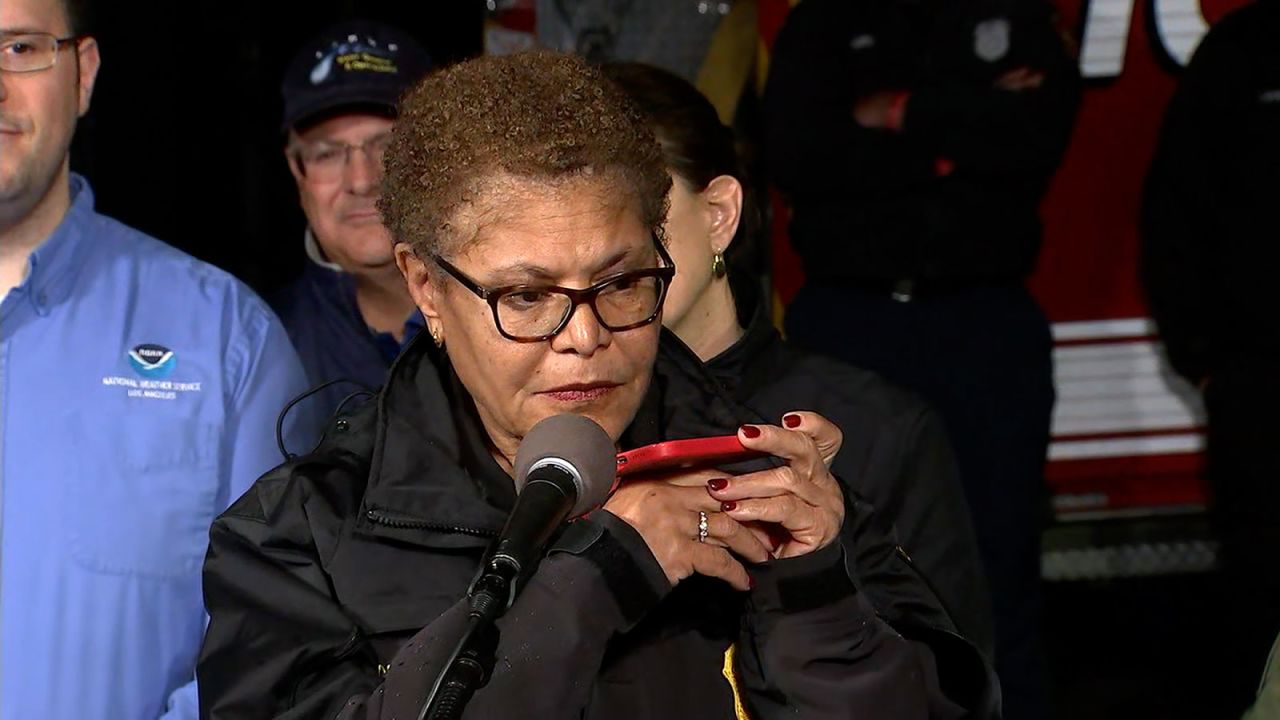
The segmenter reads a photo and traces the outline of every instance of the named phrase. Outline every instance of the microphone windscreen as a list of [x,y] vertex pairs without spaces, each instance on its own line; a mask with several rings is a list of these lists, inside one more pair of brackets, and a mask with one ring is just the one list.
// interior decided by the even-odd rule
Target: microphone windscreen
[[574,481],[577,488],[577,499],[569,517],[579,516],[604,503],[614,483],[616,475],[616,453],[614,444],[603,428],[589,418],[574,414],[561,414],[545,418],[533,426],[523,439],[515,457],[515,483],[517,495],[522,491],[530,472],[538,466],[549,462],[561,466],[567,465],[573,468]]

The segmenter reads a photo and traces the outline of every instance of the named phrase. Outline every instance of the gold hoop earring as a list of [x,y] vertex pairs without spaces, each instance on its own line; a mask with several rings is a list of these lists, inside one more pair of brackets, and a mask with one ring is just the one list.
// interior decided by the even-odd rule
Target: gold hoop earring
[[727,267],[724,256],[723,251],[717,251],[714,255],[711,270],[713,279],[723,279],[727,274]]
[[438,347],[442,347],[443,344],[440,337],[440,333],[439,329],[433,327],[428,329],[434,343]]

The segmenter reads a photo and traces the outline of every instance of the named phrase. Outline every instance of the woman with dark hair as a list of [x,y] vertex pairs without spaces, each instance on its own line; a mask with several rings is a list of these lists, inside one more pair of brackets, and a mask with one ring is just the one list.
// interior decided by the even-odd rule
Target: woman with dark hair
[[[743,410],[696,379],[702,365],[671,338],[660,339],[662,305],[674,270],[663,240],[670,180],[650,129],[624,95],[578,58],[538,53],[471,60],[431,76],[404,98],[389,150],[380,208],[395,240],[398,264],[428,326],[397,359],[377,400],[337,418],[317,450],[271,471],[214,524],[203,580],[210,620],[198,671],[202,718],[415,718],[468,621],[468,587],[516,502],[514,457],[527,432],[547,417],[571,413],[591,419],[623,450],[683,436],[736,433],[741,444],[772,457],[760,470],[731,476],[688,473],[624,482],[599,509],[562,528],[499,623],[493,671],[462,717],[609,718],[903,718],[989,716],[996,702],[982,659],[954,635],[908,618],[941,614],[909,571],[866,582],[846,562],[866,547],[890,547],[867,509],[830,474],[829,461],[840,450],[840,430],[816,413],[792,410],[782,424],[739,422]],[[885,593],[913,611],[892,627],[878,609]]]
[[[960,629],[989,654],[993,642],[990,612],[975,536],[942,425],[920,400],[887,384],[872,373],[788,346],[769,322],[766,303],[761,302],[759,217],[731,130],[722,124],[711,103],[690,83],[665,70],[636,62],[606,65],[605,74],[628,94],[650,121],[672,179],[666,237],[677,271],[664,308],[663,322],[703,360],[720,385],[740,405],[755,411],[749,422],[769,421],[793,407],[806,407],[828,418],[844,431],[844,444],[831,469],[895,527],[898,543],[930,583]],[[888,452],[892,460],[868,465],[868,458]]]

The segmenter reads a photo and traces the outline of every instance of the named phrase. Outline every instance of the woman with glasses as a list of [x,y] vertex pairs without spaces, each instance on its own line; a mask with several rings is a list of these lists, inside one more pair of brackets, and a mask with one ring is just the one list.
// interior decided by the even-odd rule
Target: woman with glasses
[[761,301],[759,221],[732,132],[722,124],[713,106],[695,87],[673,73],[637,62],[606,65],[605,72],[649,118],[673,181],[665,234],[677,268],[662,319],[705,363],[715,382],[751,414],[750,422],[767,422],[798,406],[818,412],[844,430],[844,444],[831,469],[895,527],[896,539],[937,594],[964,635],[989,653],[993,642],[990,609],[974,533],[944,431],[935,415],[921,402],[893,388],[873,374],[824,357],[800,351],[784,342],[769,320],[766,305]]
[[[272,471],[214,524],[204,577],[210,623],[198,673],[203,718],[417,717],[466,617],[468,585],[515,502],[513,459],[526,432],[545,417],[568,413],[590,417],[622,450],[674,438],[736,431],[742,444],[776,458],[767,468],[743,475],[693,474],[625,482],[596,510],[561,532],[498,625],[494,668],[463,717],[607,718],[765,717],[956,718],[990,699],[985,678],[944,635],[927,642],[903,637],[880,618],[846,567],[853,538],[879,532],[862,507],[848,498],[827,468],[841,441],[837,428],[799,407],[785,424],[738,424],[739,409],[712,392],[699,399],[679,346],[660,339],[663,304],[674,270],[663,236],[670,182],[652,134],[620,92],[579,59],[549,53],[475,59],[431,76],[404,98],[387,157],[381,210],[395,241],[398,264],[428,327],[397,360],[378,399],[336,420],[319,450]],[[653,374],[658,353],[672,352],[673,373]]]

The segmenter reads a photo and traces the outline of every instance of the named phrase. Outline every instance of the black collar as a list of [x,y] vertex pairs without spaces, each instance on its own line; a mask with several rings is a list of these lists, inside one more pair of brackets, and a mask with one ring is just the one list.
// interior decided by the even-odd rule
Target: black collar
[[376,430],[363,515],[358,522],[361,528],[377,534],[428,544],[456,545],[458,536],[484,538],[498,533],[515,501],[513,481],[493,459],[473,403],[458,379],[445,353],[436,348],[429,335],[421,332],[393,364],[378,400]]
[[[447,354],[436,347],[427,333],[420,333],[406,348],[389,371],[387,383],[379,395],[375,434],[360,529],[374,534],[422,544],[458,546],[458,535],[484,539],[499,532],[516,499],[513,481],[492,457],[489,442],[473,401],[453,369]],[[624,450],[666,439],[668,408],[664,402],[666,380],[655,376],[634,419],[619,441]]]
[[[761,290],[752,284],[734,284],[733,291],[739,318],[746,332],[734,344],[706,363],[707,369],[721,388],[732,397],[735,403],[749,409],[752,405],[752,400],[762,388],[784,375],[797,354],[789,351],[768,315],[768,304],[763,300]],[[749,422],[777,422],[778,418],[764,418],[757,413]]]
[[[368,479],[357,530],[402,541],[441,547],[463,547],[485,542],[500,530],[515,501],[514,482],[492,457],[487,438],[473,401],[454,371],[446,353],[436,347],[428,333],[420,333],[393,363],[378,399]],[[632,422],[619,441],[624,450],[665,440],[733,433],[741,423],[772,422],[733,397],[687,346],[665,328],[661,334],[653,378]],[[753,349],[776,341],[776,332],[762,320],[731,351],[749,360]]]

